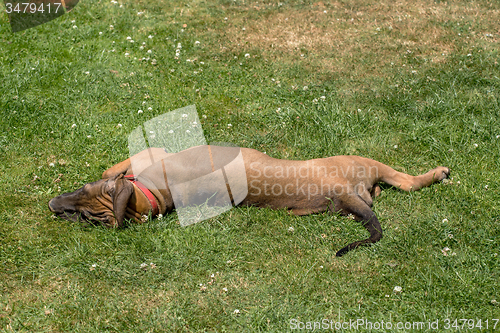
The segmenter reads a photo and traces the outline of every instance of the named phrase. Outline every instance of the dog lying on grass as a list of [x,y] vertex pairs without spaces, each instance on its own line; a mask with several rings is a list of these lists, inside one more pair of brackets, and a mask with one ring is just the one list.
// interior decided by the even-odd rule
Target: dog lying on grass
[[335,255],[340,256],[361,245],[378,242],[383,237],[380,223],[371,208],[373,200],[382,191],[377,183],[384,182],[405,191],[415,191],[447,178],[451,171],[446,167],[437,167],[422,175],[413,176],[396,171],[390,167],[374,160],[357,156],[338,156],[301,161],[275,159],[254,149],[212,146],[197,146],[175,154],[170,154],[159,148],[147,149],[104,171],[101,180],[87,184],[74,192],[63,194],[50,200],[49,209],[58,216],[71,221],[83,221],[93,224],[101,224],[111,227],[123,227],[125,219],[141,223],[148,214],[153,217],[171,212],[176,207],[199,203],[201,198],[215,205],[220,202],[276,209],[286,209],[297,216],[328,211],[337,212],[343,215],[351,215],[367,229],[370,235],[367,239],[356,241],[339,250]]

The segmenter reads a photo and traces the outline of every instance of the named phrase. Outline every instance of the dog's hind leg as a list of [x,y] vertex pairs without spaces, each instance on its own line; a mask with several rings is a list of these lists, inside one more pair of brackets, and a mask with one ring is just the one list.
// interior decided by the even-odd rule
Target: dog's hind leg
[[339,257],[352,250],[362,245],[369,245],[378,242],[382,237],[382,231],[380,223],[375,214],[364,200],[357,195],[350,195],[347,202],[342,202],[340,209],[335,209],[343,214],[352,214],[356,220],[360,221],[370,234],[369,238],[354,242],[343,248],[336,253],[336,256]]

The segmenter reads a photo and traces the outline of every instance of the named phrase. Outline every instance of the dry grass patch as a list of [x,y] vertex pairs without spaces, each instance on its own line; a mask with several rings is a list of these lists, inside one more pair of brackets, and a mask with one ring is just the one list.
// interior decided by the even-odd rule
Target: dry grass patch
[[[379,75],[392,65],[399,65],[405,63],[405,57],[410,54],[436,62],[444,61],[448,53],[465,44],[475,44],[480,40],[497,43],[500,30],[493,24],[500,15],[500,10],[494,7],[493,2],[449,3],[437,3],[433,1],[407,1],[357,1],[326,3],[319,2],[306,6],[281,5],[274,3],[267,6],[253,3],[237,7],[239,14],[228,18],[227,28],[224,33],[226,42],[222,41],[221,47],[223,51],[237,53],[260,50],[265,57],[274,58],[287,62],[303,61],[324,71],[346,75]],[[241,15],[241,10],[249,15]]]

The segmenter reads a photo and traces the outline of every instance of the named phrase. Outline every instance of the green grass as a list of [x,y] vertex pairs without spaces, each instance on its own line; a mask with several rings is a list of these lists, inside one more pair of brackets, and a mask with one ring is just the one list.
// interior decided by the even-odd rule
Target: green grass
[[[373,322],[426,322],[438,320],[443,330],[446,319],[465,318],[483,322],[500,319],[500,220],[498,171],[500,167],[500,75],[497,20],[500,8],[496,1],[452,2],[405,1],[393,8],[391,2],[359,1],[328,3],[305,1],[200,1],[122,2],[122,6],[91,0],[80,2],[73,11],[52,22],[12,35],[5,14],[0,15],[0,269],[0,330],[46,332],[144,331],[187,332],[289,331],[292,318],[303,322],[365,320]],[[303,159],[351,153],[372,158],[411,174],[420,174],[440,164],[452,168],[452,181],[409,194],[386,186],[373,207],[384,228],[384,238],[372,247],[358,249],[339,259],[334,253],[350,242],[366,237],[365,229],[348,218],[325,214],[297,217],[282,212],[240,207],[187,228],[180,227],[176,214],[121,230],[90,228],[53,218],[47,206],[48,199],[98,179],[105,169],[128,157],[127,135],[144,122],[166,112],[196,103],[208,142],[227,142],[264,151],[275,158]],[[179,59],[174,59],[177,43],[183,44]]]

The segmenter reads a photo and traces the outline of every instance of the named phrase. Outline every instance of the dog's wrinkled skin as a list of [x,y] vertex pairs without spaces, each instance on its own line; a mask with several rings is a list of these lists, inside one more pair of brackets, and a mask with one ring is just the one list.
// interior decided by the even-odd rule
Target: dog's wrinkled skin
[[[381,226],[371,207],[373,200],[380,192],[379,182],[383,182],[406,191],[415,191],[447,178],[450,172],[447,167],[438,167],[420,176],[412,176],[399,172],[377,161],[357,156],[337,156],[306,161],[293,161],[276,159],[252,149],[241,148],[248,187],[248,193],[240,204],[275,209],[288,209],[292,214],[303,215],[327,211],[334,211],[344,215],[351,215],[363,224],[370,234],[369,238],[349,244],[336,253],[338,257],[363,244],[371,244],[380,240],[382,236]],[[150,189],[158,204],[160,214],[166,214],[174,209],[174,199],[168,187],[154,185],[161,180],[165,184],[166,175],[164,160],[173,156],[158,148],[150,148],[112,167],[104,172],[101,180],[87,184],[74,192],[61,195],[49,201],[49,209],[59,217],[73,221],[81,220],[95,224],[103,224],[110,227],[122,227],[125,220],[143,221],[143,216],[150,214],[151,205],[144,193],[135,185],[126,179],[123,175],[133,174]],[[169,171],[176,169],[174,174],[194,178],[201,175],[197,167],[197,159],[201,152],[211,149],[211,154],[217,151],[222,157],[229,147],[201,146],[185,150],[183,161],[190,161],[189,166],[185,163],[173,162],[167,164]],[[187,192],[195,196],[200,189],[188,187]]]

